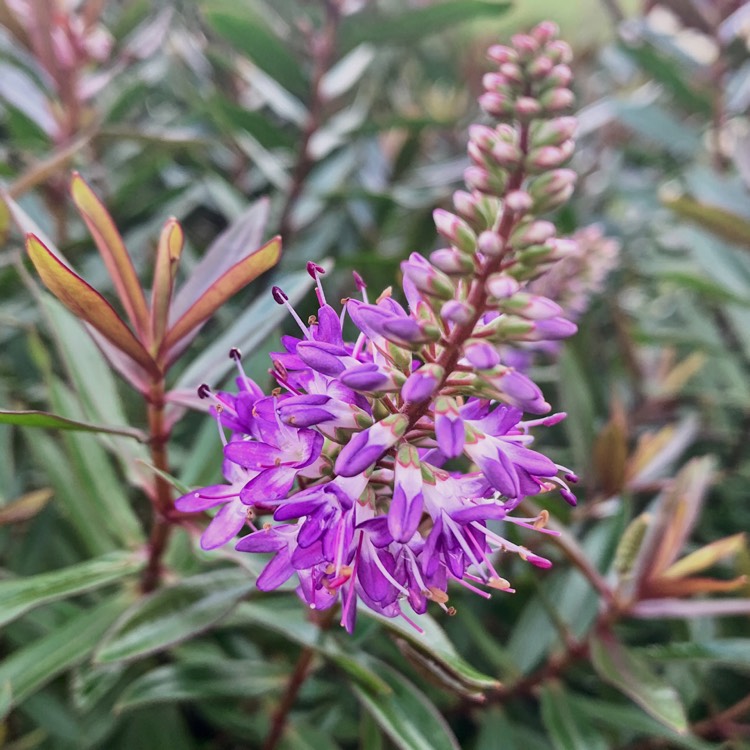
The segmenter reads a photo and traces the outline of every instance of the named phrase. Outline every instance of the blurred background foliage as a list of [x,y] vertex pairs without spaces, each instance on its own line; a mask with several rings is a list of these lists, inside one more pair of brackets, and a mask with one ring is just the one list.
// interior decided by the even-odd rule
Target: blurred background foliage
[[[580,0],[563,3],[479,0],[201,0],[194,2],[0,0],[0,320],[0,553],[0,746],[11,748],[468,748],[472,750],[750,747],[750,585],[750,558],[742,531],[750,526],[747,483],[750,478],[750,104],[749,5],[735,0]],[[357,268],[375,293],[394,282],[402,258],[436,246],[431,211],[461,185],[467,125],[480,117],[475,103],[487,45],[551,16],[573,44],[580,119],[577,196],[556,220],[568,232],[593,224],[620,246],[618,264],[580,322],[580,333],[556,356],[537,360],[533,373],[555,407],[570,414],[546,449],[583,476],[578,509],[550,508],[564,536],[535,542],[557,565],[547,574],[508,562],[516,594],[485,601],[457,590],[453,619],[434,612],[422,637],[391,622],[363,617],[353,638],[318,629],[291,592],[260,596],[253,586],[256,564],[227,551],[207,555],[196,548],[197,522],[187,521],[170,537],[163,587],[145,596],[139,593],[154,476],[146,446],[126,435],[40,430],[9,411],[39,411],[98,425],[145,428],[143,400],[121,380],[79,322],[43,291],[23,259],[22,232],[40,231],[105,295],[110,281],[68,193],[71,170],[77,169],[107,205],[147,286],[161,225],[175,215],[185,230],[184,270],[194,269],[211,246],[227,253],[282,233],[285,253],[274,275],[298,301],[310,287],[302,270],[308,259],[328,263],[339,295],[352,293],[351,270]],[[177,488],[215,481],[219,448],[213,420],[183,409],[203,380],[218,385],[230,371],[229,346],[243,348],[249,373],[267,385],[266,359],[285,323],[268,297],[268,274],[219,311],[168,375],[173,402],[170,468]]]

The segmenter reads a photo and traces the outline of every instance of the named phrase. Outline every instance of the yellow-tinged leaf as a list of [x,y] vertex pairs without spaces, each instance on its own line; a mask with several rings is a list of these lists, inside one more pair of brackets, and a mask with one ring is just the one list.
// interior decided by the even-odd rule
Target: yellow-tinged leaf
[[747,576],[740,576],[734,579],[728,580],[701,577],[681,578],[674,579],[660,578],[649,582],[642,592],[642,598],[647,599],[671,599],[684,598],[696,595],[702,595],[712,593],[726,593],[741,589],[746,584]]
[[71,183],[71,195],[87,226],[100,252],[115,286],[116,291],[128,316],[136,330],[143,338],[149,331],[149,315],[144,293],[125,245],[113,221],[106,208],[79,174],[74,171]]
[[163,338],[168,322],[169,308],[172,298],[173,284],[184,243],[184,235],[181,227],[175,218],[170,218],[166,223],[161,234],[157,251],[151,303],[151,325],[154,350],[157,350]]
[[28,520],[36,515],[42,510],[53,495],[53,490],[50,488],[41,488],[27,493],[19,497],[0,508],[0,526],[18,523]]
[[727,210],[718,206],[701,202],[685,195],[671,195],[665,194],[660,196],[664,204],[681,216],[693,222],[730,242],[742,245],[746,248],[750,248],[750,221]]
[[725,558],[736,555],[745,548],[745,533],[740,533],[715,541],[687,555],[670,566],[660,574],[660,578],[668,578],[672,579],[681,578],[704,570]]
[[661,396],[673,396],[678,394],[689,380],[702,369],[708,359],[707,355],[702,352],[693,352],[671,369],[659,385],[659,392]]
[[153,374],[158,376],[159,370],[154,360],[104,297],[73,271],[66,266],[33,234],[28,234],[26,241],[27,251],[45,286],[76,316],[87,322],[118,348]]
[[210,317],[215,311],[238,291],[277,263],[281,253],[281,238],[277,236],[264,245],[257,251],[235,264],[207,289],[172,327],[168,332],[160,350],[166,352],[194,329]]

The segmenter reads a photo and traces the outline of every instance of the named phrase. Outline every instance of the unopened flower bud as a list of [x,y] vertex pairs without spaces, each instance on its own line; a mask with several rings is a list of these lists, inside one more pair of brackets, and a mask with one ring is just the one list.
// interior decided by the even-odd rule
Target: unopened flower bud
[[513,101],[511,97],[492,91],[487,91],[479,97],[478,101],[481,108],[489,114],[499,119],[507,117],[513,113]]
[[[525,266],[532,269],[539,264],[553,259],[554,251],[551,240],[547,243],[530,245],[517,253],[516,258],[521,266]],[[514,267],[513,269],[515,278],[528,278],[528,275],[516,275],[514,271],[519,270]]]
[[524,75],[522,69],[517,63],[508,62],[500,65],[499,72],[506,80],[515,85],[520,86],[524,83]]
[[546,20],[541,22],[530,31],[531,36],[543,47],[556,40],[559,34],[559,28],[557,24],[551,21]]
[[473,144],[481,150],[485,152],[490,152],[498,139],[497,132],[493,129],[487,126],[479,124],[474,124],[469,127],[469,145]]
[[490,173],[486,168],[475,166],[470,166],[464,172],[464,180],[469,187],[480,192],[492,194],[499,194],[503,192],[505,188],[506,181],[505,177],[494,172]]
[[568,161],[572,155],[574,150],[574,141],[568,140],[559,146],[544,146],[540,148],[532,150],[529,154],[528,161],[529,166],[537,171],[543,171],[556,168]]
[[498,272],[489,276],[486,283],[486,289],[490,296],[496,300],[500,300],[508,298],[517,293],[520,288],[520,284],[513,278],[502,272]]
[[491,154],[494,161],[499,166],[512,169],[516,168],[523,158],[523,155],[520,149],[516,144],[505,141],[497,141],[492,148]]
[[529,320],[509,314],[503,314],[485,324],[475,330],[475,335],[496,342],[502,342],[518,340],[526,340],[525,337],[533,332],[535,327],[535,323]]
[[489,370],[500,363],[500,356],[496,348],[488,342],[477,340],[468,340],[464,347],[464,353],[467,360],[476,368],[482,370]]
[[577,119],[574,117],[559,117],[551,120],[538,122],[531,126],[530,138],[534,148],[545,146],[559,146],[563,143],[572,138],[577,128]]
[[455,288],[447,276],[428,262],[424,257],[417,253],[412,253],[407,261],[401,262],[401,269],[404,276],[410,280],[418,290],[428,295],[446,299],[452,299],[455,293]]
[[553,62],[549,57],[543,56],[539,56],[530,62],[527,69],[529,75],[532,79],[537,80],[543,79],[547,76],[554,66]]
[[498,256],[503,252],[505,245],[499,235],[495,231],[487,230],[480,234],[477,240],[477,249],[484,255],[492,257]]
[[459,300],[450,300],[442,305],[440,312],[441,317],[446,321],[458,324],[468,323],[473,318],[476,313],[475,308],[467,302]]
[[482,167],[491,167],[491,162],[489,153],[481,148],[477,142],[470,140],[467,145],[467,153],[472,162],[477,166]]
[[499,64],[503,64],[507,62],[514,62],[518,60],[518,55],[516,51],[510,47],[498,44],[490,47],[487,54],[489,59]]
[[544,111],[550,114],[554,114],[566,111],[571,108],[574,103],[575,98],[571,90],[563,86],[559,86],[548,90],[541,94],[539,98],[539,102]]
[[552,40],[546,47],[546,54],[552,58],[557,63],[568,64],[572,61],[573,57],[572,49],[568,43],[561,40]]
[[531,245],[538,245],[542,244],[555,235],[555,226],[551,222],[543,220],[538,220],[525,223],[518,227],[511,236],[511,243],[516,249],[524,248]]
[[504,96],[511,96],[513,93],[513,87],[505,76],[498,72],[495,71],[486,73],[482,79],[482,84],[485,90],[489,92],[500,94]]
[[532,97],[522,96],[516,100],[514,109],[516,114],[521,121],[528,121],[539,116],[542,112],[542,106],[539,100]]
[[453,214],[441,209],[436,209],[433,213],[434,222],[439,233],[447,239],[460,250],[467,253],[471,253],[475,251],[476,247],[476,235],[466,222]]
[[453,198],[453,202],[456,209],[462,216],[466,220],[473,224],[480,220],[480,215],[477,206],[477,198],[468,192],[459,190],[454,193]]
[[525,213],[532,207],[533,201],[531,196],[525,190],[515,190],[506,194],[504,201],[506,206],[512,211],[518,213]]
[[441,383],[444,376],[444,368],[439,365],[432,363],[428,363],[423,365],[413,372],[407,379],[401,390],[401,394],[403,399],[408,402],[420,403],[429,399]]
[[538,211],[547,210],[551,207],[549,199],[573,190],[577,177],[576,173],[569,169],[557,169],[542,174],[531,181],[528,186],[529,193],[534,201],[534,209]]
[[444,273],[450,275],[466,275],[474,272],[475,268],[474,262],[471,256],[463,253],[454,248],[442,248],[432,252],[430,256],[430,260],[434,266]]
[[511,312],[527,319],[537,321],[549,319],[563,314],[563,309],[555,302],[543,296],[524,293],[519,293],[500,304],[500,309],[506,312]]
[[534,330],[530,337],[525,340],[530,341],[552,341],[564,339],[573,335],[577,332],[578,328],[576,324],[562,317],[554,317],[548,319],[536,321]]
[[514,34],[511,39],[512,46],[516,51],[520,61],[527,61],[533,58],[539,52],[539,42],[531,36],[527,34]]

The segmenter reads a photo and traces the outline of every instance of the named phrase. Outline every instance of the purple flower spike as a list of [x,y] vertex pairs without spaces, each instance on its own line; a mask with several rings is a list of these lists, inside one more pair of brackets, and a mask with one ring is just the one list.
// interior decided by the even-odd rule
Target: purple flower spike
[[393,414],[354,436],[350,442],[342,449],[337,458],[334,469],[337,474],[346,477],[351,477],[361,473],[371,466],[390,448],[402,437],[408,425],[408,418],[403,414]]
[[[401,617],[418,629],[401,608],[405,602],[419,615],[432,604],[450,614],[449,585],[453,580],[486,599],[492,591],[513,592],[511,585],[493,566],[511,553],[542,569],[552,564],[505,535],[510,523],[525,533],[559,533],[544,528],[545,514],[530,519],[513,513],[526,496],[557,489],[567,503],[574,504],[572,472],[533,449],[534,433],[560,421],[526,372],[536,355],[554,356],[559,340],[575,333],[575,323],[615,259],[616,251],[598,232],[574,241],[556,236],[554,224],[540,217],[563,204],[572,191],[576,174],[559,166],[572,155],[575,121],[559,114],[571,102],[569,52],[556,38],[555,26],[543,25],[490,52],[498,67],[482,79],[486,92],[479,101],[497,121],[470,128],[468,190],[454,193],[452,209],[433,212],[437,233],[448,241],[426,259],[414,252],[401,264],[402,288],[385,290],[371,302],[361,276],[354,274],[359,299],[343,300],[344,311],[326,300],[323,268],[311,260],[306,267],[315,284],[317,312],[303,320],[280,288],[273,287],[273,300],[284,306],[302,333],[282,336],[280,350],[270,356],[277,387],[269,398],[244,374],[237,349],[230,353],[239,370],[234,393],[199,388],[220,428],[226,483],[191,492],[175,502],[180,511],[218,510],[202,534],[201,545],[210,550],[231,540],[246,524],[252,531],[236,545],[240,552],[271,554],[257,582],[267,592],[293,579],[299,598],[316,611],[340,605],[342,626],[352,633],[360,606],[389,618]],[[347,315],[358,332],[346,339]],[[252,524],[258,514],[267,522],[259,530]]]

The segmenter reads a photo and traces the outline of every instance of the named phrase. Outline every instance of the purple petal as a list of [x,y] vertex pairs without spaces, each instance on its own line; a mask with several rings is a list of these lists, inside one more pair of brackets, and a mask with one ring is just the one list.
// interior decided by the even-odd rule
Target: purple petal
[[200,545],[202,549],[207,550],[215,549],[224,545],[236,536],[245,525],[247,518],[247,509],[241,502],[235,501],[226,504],[214,517],[201,536]]
[[278,461],[283,460],[283,453],[276,447],[263,442],[243,440],[228,443],[224,449],[225,457],[245,468],[258,471],[274,467]]
[[238,494],[237,490],[230,485],[223,484],[210,486],[201,489],[182,496],[175,500],[175,506],[178,511],[183,512],[201,512],[220,504],[225,503],[237,498]]
[[437,415],[435,421],[435,431],[439,449],[448,458],[454,458],[462,453],[465,441],[465,428],[463,420],[457,415],[443,414],[445,415]]
[[412,497],[408,497],[401,486],[397,486],[394,491],[392,500],[388,510],[388,529],[395,540],[402,543],[407,542],[416,532],[421,520],[424,504],[423,496],[421,492]]
[[297,473],[297,469],[293,467],[281,466],[274,469],[270,469],[262,472],[248,482],[241,490],[240,497],[243,503],[250,505],[273,501],[285,497],[295,480]]
[[276,589],[288,580],[295,573],[295,569],[291,565],[288,551],[284,550],[276,554],[266,566],[258,578],[256,584],[258,589],[265,591],[270,591]]
[[348,356],[347,350],[324,342],[304,341],[298,345],[297,352],[300,357],[308,366],[321,373],[330,377],[337,377],[347,366],[342,362],[342,358]]

